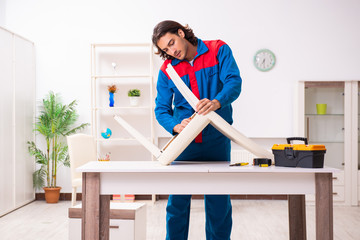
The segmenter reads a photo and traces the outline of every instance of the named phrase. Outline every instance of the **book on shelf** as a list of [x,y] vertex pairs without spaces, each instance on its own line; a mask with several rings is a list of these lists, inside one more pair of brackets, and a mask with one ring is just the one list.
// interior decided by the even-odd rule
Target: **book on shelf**
[[134,202],[135,200],[135,195],[131,194],[119,195],[121,194],[114,194],[113,197],[113,201],[124,202]]

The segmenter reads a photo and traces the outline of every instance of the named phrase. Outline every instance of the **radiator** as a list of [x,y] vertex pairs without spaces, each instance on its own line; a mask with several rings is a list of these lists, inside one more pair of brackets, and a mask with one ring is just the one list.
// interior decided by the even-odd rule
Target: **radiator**
[[253,164],[253,159],[257,157],[256,156],[250,152],[246,150],[232,150],[231,153],[231,162],[233,163],[244,162],[248,162],[250,166],[251,165]]

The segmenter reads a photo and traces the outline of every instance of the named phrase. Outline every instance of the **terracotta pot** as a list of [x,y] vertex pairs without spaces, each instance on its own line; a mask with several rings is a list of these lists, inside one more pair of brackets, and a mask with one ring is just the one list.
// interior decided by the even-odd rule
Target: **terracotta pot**
[[52,187],[54,188],[43,187],[43,188],[45,192],[45,198],[47,203],[57,203],[59,199],[61,187]]

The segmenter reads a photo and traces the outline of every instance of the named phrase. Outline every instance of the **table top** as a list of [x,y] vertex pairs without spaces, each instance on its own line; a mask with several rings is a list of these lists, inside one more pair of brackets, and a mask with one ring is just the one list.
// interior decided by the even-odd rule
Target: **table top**
[[165,166],[161,165],[158,161],[91,161],[81,166],[76,169],[77,172],[90,172],[113,173],[123,173],[127,172],[146,173],[197,173],[235,173],[239,172],[246,173],[258,173],[262,172],[267,173],[330,173],[339,172],[339,169],[327,167],[321,168],[304,168],[282,167],[275,166],[265,167],[254,166],[250,165],[244,166],[229,166],[229,162],[206,162],[184,161],[174,161],[171,165]]

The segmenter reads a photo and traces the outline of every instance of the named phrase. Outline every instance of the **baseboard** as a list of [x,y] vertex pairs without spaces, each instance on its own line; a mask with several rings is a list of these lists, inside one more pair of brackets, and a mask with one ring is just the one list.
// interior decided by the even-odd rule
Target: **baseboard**
[[[60,193],[59,201],[60,200],[71,201],[71,195],[73,194],[69,193]],[[35,196],[35,200],[45,200],[45,193],[36,193]],[[77,200],[82,200],[82,195],[81,193],[77,193]]]
[[[230,195],[231,199],[234,200],[288,200],[287,195]],[[192,199],[204,199],[204,195],[192,195]],[[168,196],[170,195],[158,195],[158,198],[156,199],[168,199]]]
[[[231,195],[231,199],[246,200],[288,200],[287,195]],[[71,201],[71,193],[60,193],[59,201],[60,200],[67,201]],[[151,200],[152,195],[135,195],[135,200]],[[45,200],[45,194],[43,193],[36,193],[35,198],[35,200]],[[156,200],[160,200],[167,199],[169,195],[156,195]],[[202,195],[194,195],[193,194],[192,199],[202,199],[205,197]],[[81,193],[77,193],[77,199],[78,201],[82,200],[82,195]]]

